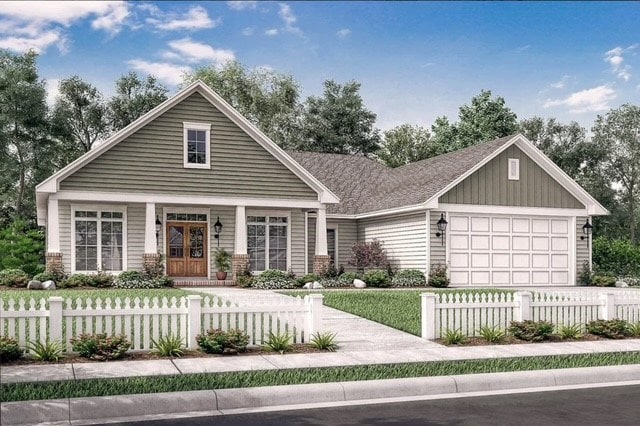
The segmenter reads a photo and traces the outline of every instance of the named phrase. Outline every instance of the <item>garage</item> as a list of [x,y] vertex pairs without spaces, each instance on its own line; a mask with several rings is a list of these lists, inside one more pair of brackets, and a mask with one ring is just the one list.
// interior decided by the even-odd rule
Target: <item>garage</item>
[[537,285],[569,285],[573,280],[570,272],[573,268],[572,247],[573,218],[565,217],[540,217],[485,215],[477,214],[449,214],[448,253],[448,261],[450,265],[450,277],[452,285],[486,286],[512,285],[516,286]]

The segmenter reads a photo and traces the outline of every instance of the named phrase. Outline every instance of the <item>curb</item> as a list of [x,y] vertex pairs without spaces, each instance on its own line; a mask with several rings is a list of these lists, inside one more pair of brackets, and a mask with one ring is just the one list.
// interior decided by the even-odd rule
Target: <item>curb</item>
[[263,387],[129,395],[1,403],[0,425],[56,424],[74,425],[136,420],[193,416],[211,416],[246,410],[285,406],[289,409],[311,404],[357,402],[370,402],[381,399],[433,396],[461,396],[466,393],[490,392],[536,388],[542,390],[555,387],[612,383],[622,384],[640,381],[640,365],[630,365],[480,374],[412,378]]

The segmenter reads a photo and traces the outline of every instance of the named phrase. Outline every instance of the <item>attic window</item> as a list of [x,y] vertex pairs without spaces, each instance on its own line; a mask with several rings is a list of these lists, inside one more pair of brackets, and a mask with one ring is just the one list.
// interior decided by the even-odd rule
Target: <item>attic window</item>
[[184,168],[197,168],[210,169],[210,124],[200,123],[195,123],[183,122]]
[[511,180],[519,180],[519,159],[513,158],[509,158],[508,161],[508,179]]

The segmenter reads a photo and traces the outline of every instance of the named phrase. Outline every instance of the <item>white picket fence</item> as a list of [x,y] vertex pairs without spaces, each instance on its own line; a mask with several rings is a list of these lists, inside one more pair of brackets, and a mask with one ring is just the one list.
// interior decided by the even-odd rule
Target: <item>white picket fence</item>
[[448,330],[459,330],[467,336],[477,336],[480,328],[484,326],[507,329],[511,321],[540,320],[548,321],[557,326],[583,325],[597,319],[623,319],[633,323],[640,322],[640,292],[634,291],[601,292],[593,291],[547,291],[549,292],[483,293],[422,293],[421,308],[422,337],[426,339],[440,338]]
[[14,337],[22,347],[31,341],[60,341],[65,343],[67,352],[71,350],[70,338],[85,333],[125,334],[132,344],[132,350],[149,350],[160,337],[170,335],[181,337],[188,348],[197,349],[196,336],[211,328],[226,330],[241,329],[249,335],[250,345],[260,345],[268,339],[269,333],[290,333],[294,343],[308,342],[311,336],[321,329],[323,295],[311,294],[304,297],[282,297],[272,298],[259,295],[244,298],[241,303],[227,298],[192,295],[180,298],[108,299],[64,299],[60,297],[36,300],[10,299],[6,303],[0,300],[0,336]]

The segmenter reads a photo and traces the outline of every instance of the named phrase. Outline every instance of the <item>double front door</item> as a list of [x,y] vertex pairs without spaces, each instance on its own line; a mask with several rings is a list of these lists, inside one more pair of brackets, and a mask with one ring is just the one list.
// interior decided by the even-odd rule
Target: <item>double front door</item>
[[207,261],[208,257],[207,252],[207,224],[201,222],[197,223],[183,222],[167,222],[167,237],[167,273],[169,276],[186,277],[207,277]]

